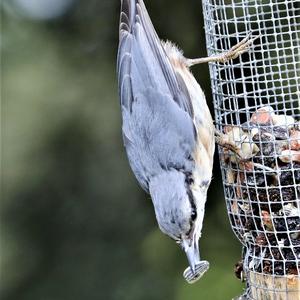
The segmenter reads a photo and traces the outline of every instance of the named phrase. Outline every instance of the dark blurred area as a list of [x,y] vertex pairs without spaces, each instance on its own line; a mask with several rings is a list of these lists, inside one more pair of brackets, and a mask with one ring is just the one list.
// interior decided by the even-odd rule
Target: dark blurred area
[[[233,266],[240,256],[240,246],[231,231],[226,212],[217,159],[215,166],[214,179],[209,192],[206,215],[200,246],[203,258],[211,262],[211,268],[195,286],[186,284],[181,274],[187,265],[186,257],[176,244],[158,230],[150,198],[138,185],[131,171],[122,145],[120,115],[115,69],[118,39],[119,0],[1,0],[2,35],[1,40],[2,64],[2,174],[1,221],[1,300],[69,300],[96,299],[149,300],[169,299],[182,300],[205,299],[221,300],[230,299],[241,292],[242,286],[234,277]],[[206,56],[205,41],[200,0],[179,0],[149,1],[145,3],[160,37],[172,40],[181,46],[189,57]],[[194,68],[193,72],[207,95],[207,101],[211,104],[209,73],[207,65]]]

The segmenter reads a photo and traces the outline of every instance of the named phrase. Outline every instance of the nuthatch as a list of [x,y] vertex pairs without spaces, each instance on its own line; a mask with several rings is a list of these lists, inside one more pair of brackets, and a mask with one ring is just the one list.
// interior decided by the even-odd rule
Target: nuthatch
[[183,56],[183,52],[170,42],[164,42],[159,39],[142,0],[121,0],[121,8],[118,59],[117,66],[119,90],[123,123],[122,127],[123,139],[130,165],[138,181],[144,190],[150,193],[153,203],[158,224],[162,232],[169,236],[181,245],[187,256],[190,266],[184,272],[185,279],[189,282],[193,282],[200,278],[209,267],[209,262],[200,260],[198,241],[201,235],[207,192],[212,176],[213,159],[215,147],[214,128],[213,121],[202,90],[189,69],[193,65],[212,61],[225,62],[238,56],[247,50],[252,41],[249,36],[225,53],[211,57],[196,59],[188,59]]

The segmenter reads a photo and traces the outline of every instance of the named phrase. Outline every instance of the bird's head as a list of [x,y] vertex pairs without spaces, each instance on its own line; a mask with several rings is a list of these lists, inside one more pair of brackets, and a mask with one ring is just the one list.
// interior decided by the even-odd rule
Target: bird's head
[[162,232],[166,234],[179,243],[186,254],[189,262],[191,274],[197,275],[197,267],[201,261],[199,252],[198,241],[201,234],[202,225],[204,213],[204,206],[206,199],[206,191],[202,193],[200,190],[196,196],[191,187],[193,183],[191,177],[180,171],[174,170],[165,171],[161,174],[153,178],[150,182],[149,188],[153,203],[158,224]]

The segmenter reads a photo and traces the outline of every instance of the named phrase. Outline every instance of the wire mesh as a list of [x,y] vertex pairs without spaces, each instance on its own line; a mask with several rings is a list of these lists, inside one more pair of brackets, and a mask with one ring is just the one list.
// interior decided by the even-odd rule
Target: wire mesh
[[250,50],[238,58],[227,63],[210,63],[210,71],[217,129],[224,134],[225,147],[218,147],[226,202],[230,222],[234,232],[244,247],[243,256],[243,269],[246,279],[247,287],[245,299],[272,299],[281,300],[300,299],[300,122],[299,102],[300,94],[300,9],[299,0],[203,0],[203,7],[208,55],[214,55],[228,50],[251,32],[253,36],[258,36]]

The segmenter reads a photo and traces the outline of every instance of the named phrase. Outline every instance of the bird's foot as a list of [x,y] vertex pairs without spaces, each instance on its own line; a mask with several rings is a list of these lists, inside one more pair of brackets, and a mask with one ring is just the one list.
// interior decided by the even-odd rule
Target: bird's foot
[[222,147],[235,153],[238,157],[242,158],[241,152],[240,149],[233,141],[229,140],[227,136],[221,132],[216,129],[215,130],[215,140],[218,145]]
[[235,45],[229,50],[220,54],[215,56],[215,61],[219,62],[224,63],[230,60],[234,59],[238,57],[249,50],[250,46],[253,45],[254,41],[259,37],[251,38],[252,33],[249,33],[244,39]]
[[201,261],[197,263],[195,267],[195,271],[193,272],[191,268],[189,267],[183,272],[183,276],[187,282],[191,284],[195,282],[200,279],[209,268],[209,262],[207,261]]
[[216,62],[224,63],[228,62],[228,61],[236,58],[249,50],[251,46],[254,42],[259,36],[257,36],[253,38],[251,38],[252,33],[250,32],[244,39],[232,47],[232,48],[225,52],[219,54],[201,58],[193,59],[186,59],[186,65],[189,67],[199,64],[205,63]]

